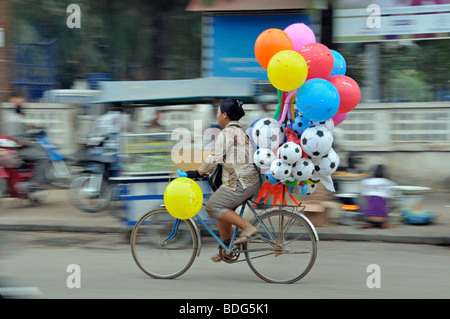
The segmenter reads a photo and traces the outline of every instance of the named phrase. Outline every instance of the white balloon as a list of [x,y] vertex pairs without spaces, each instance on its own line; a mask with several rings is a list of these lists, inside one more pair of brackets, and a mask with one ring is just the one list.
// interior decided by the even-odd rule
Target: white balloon
[[282,159],[275,159],[272,163],[270,167],[270,172],[274,178],[278,179],[279,180],[286,180],[290,177],[292,170],[291,166],[283,161]]
[[282,143],[285,136],[284,128],[280,122],[272,118],[264,118],[259,120],[254,123],[251,132],[251,137],[253,141],[258,147],[263,148],[268,148],[274,151]]
[[334,139],[332,133],[323,125],[315,125],[310,127],[305,130],[301,137],[301,145],[304,152],[308,155],[312,157],[321,157],[327,154],[331,150]]

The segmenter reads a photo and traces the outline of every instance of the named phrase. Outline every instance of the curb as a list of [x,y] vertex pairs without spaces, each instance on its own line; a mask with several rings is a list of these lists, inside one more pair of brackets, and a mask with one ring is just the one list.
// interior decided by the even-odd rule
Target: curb
[[126,233],[132,230],[132,226],[116,226],[118,227],[111,226],[107,227],[77,226],[51,225],[29,225],[25,224],[17,225],[10,224],[12,225],[0,225],[0,230],[7,231],[31,231],[29,232],[38,231],[61,232],[70,232],[93,233]]
[[[450,236],[444,236],[434,235],[427,236],[395,235],[373,234],[360,234],[356,233],[352,234],[347,233],[335,232],[329,229],[322,232],[320,228],[316,228],[319,237],[319,241],[331,241],[335,240],[348,241],[375,242],[395,243],[414,244],[441,245],[450,245]],[[134,226],[81,226],[59,225],[43,225],[21,224],[0,225],[0,231],[28,231],[32,232],[36,231],[57,232],[90,233],[108,233],[125,234],[131,231]],[[202,235],[210,236],[207,234],[202,231]]]
[[379,234],[353,234],[331,233],[320,233],[318,230],[318,236],[321,241],[330,241],[334,240],[351,241],[378,242],[393,243],[416,244],[439,245],[450,245],[450,237],[440,236],[432,236],[428,237],[418,236],[385,235]]

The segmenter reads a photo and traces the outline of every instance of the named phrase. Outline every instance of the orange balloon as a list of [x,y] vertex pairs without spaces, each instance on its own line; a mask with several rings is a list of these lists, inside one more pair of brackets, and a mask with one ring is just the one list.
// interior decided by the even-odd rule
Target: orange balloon
[[257,60],[262,67],[266,69],[271,58],[277,53],[284,50],[293,50],[293,43],[287,33],[279,29],[272,28],[264,31],[260,34],[256,40],[254,48],[255,56]]

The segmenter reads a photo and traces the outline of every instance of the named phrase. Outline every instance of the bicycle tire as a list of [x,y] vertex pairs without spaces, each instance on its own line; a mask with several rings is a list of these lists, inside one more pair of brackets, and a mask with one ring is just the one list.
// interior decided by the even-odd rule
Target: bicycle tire
[[179,220],[179,224],[175,236],[169,240],[176,219],[169,214],[165,208],[159,208],[150,211],[143,215],[137,222],[133,228],[131,235],[130,242],[132,255],[139,268],[147,275],[157,279],[173,279],[185,273],[193,263],[196,257],[199,245],[197,233],[191,220]]
[[96,196],[90,196],[85,193],[85,189],[88,188],[89,181],[91,176],[87,175],[83,175],[78,177],[73,180],[70,186],[69,192],[69,196],[74,206],[84,211],[89,213],[93,213],[98,212],[104,209],[109,205],[112,195],[112,187],[107,180],[103,178],[101,183],[100,193]]
[[67,165],[64,161],[57,161],[63,164],[58,164],[60,165],[64,165],[67,170],[68,174],[66,177],[58,177],[57,169],[53,161],[49,162],[51,163],[48,163],[45,169],[45,176],[48,184],[50,184],[55,187],[59,189],[70,189],[70,186],[74,177],[71,173],[68,166]]
[[267,210],[254,217],[250,223],[258,229],[259,238],[248,242],[244,248],[248,265],[255,274],[266,282],[288,284],[296,282],[304,277],[310,271],[314,264],[317,256],[317,241],[313,231],[305,216],[297,213],[287,211],[282,208],[276,208]]

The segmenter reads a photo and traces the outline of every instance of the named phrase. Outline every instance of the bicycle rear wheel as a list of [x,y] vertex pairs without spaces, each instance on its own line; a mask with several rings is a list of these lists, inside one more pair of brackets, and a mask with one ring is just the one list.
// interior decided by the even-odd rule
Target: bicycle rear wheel
[[198,238],[193,224],[191,220],[178,220],[173,217],[163,208],[158,208],[143,215],[137,222],[132,231],[130,244],[133,257],[139,268],[146,274],[154,278],[161,279],[173,279],[185,273],[191,266],[196,256],[198,248]]
[[269,283],[293,283],[304,277],[311,269],[315,262],[317,254],[317,242],[313,230],[303,215],[281,209],[276,208],[263,212],[252,220],[251,224],[257,228],[257,233],[260,237],[246,243],[246,259],[252,271],[259,277]]

